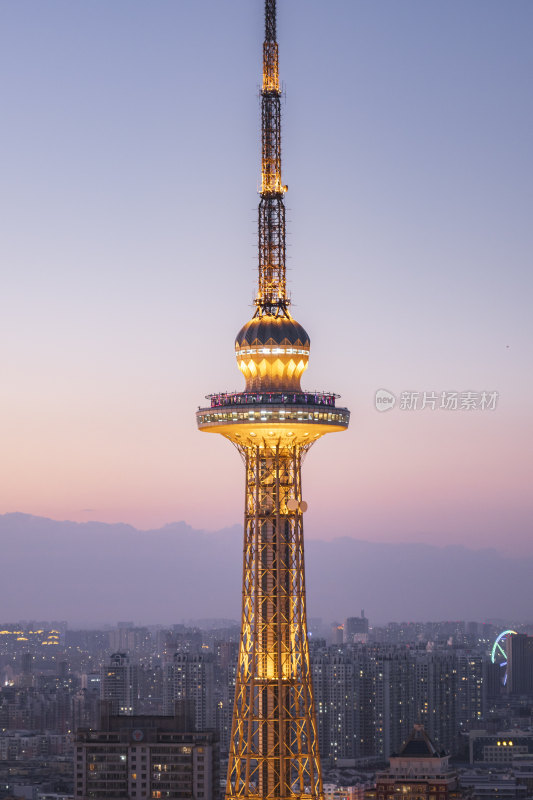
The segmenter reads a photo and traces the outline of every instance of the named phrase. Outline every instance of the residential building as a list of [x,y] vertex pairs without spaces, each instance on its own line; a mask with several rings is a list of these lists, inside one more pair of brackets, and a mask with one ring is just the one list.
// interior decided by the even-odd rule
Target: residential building
[[78,800],[143,800],[163,798],[206,800],[218,800],[219,782],[219,753],[217,735],[213,732],[193,732],[185,730],[179,717],[162,716],[110,715],[103,713],[99,730],[78,729],[75,742],[75,784],[74,797]]

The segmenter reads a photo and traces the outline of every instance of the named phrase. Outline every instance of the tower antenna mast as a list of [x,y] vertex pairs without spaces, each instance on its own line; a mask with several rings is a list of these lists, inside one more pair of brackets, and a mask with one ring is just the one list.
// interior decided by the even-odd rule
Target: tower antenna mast
[[263,74],[261,95],[262,145],[261,181],[261,197],[258,210],[259,277],[258,290],[255,302],[257,307],[256,315],[260,316],[266,314],[285,315],[290,301],[287,295],[286,284],[286,253],[285,236],[286,232],[284,194],[288,187],[282,183],[281,170],[281,92],[279,78],[278,45],[276,39],[276,0],[265,0],[265,37],[263,45]]

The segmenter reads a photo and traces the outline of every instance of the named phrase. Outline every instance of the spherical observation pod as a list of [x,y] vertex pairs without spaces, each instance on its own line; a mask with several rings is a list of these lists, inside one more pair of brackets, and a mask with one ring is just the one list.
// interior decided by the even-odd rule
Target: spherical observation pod
[[266,314],[255,316],[240,329],[235,341],[235,349],[238,366],[246,381],[246,391],[276,390],[300,391],[300,379],[308,364],[310,345],[310,339],[304,328],[286,312],[282,315]]

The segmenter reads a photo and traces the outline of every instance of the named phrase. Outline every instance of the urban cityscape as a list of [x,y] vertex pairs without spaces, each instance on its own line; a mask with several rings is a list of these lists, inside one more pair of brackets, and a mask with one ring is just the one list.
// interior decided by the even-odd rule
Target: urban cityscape
[[[6,3],[9,147],[6,263],[6,359],[1,462],[0,800],[533,800],[533,648],[530,465],[527,357],[531,228],[523,198],[529,195],[531,110],[523,101],[531,53],[527,32],[533,13],[525,0],[460,6],[337,2],[338,9],[317,0],[235,0],[230,13],[216,0],[172,4],[130,0],[87,6],[51,0],[49,8]],[[242,259],[242,205],[253,145],[260,168],[254,224],[255,278],[251,304]],[[232,341],[243,388],[232,389],[225,358]],[[260,74],[255,134],[244,104]],[[295,163],[301,186],[288,195],[287,164]],[[283,77],[284,53],[296,91],[288,96]],[[298,209],[292,248],[288,196]],[[328,170],[342,188],[342,202],[330,193]],[[311,350],[321,379],[308,380]],[[431,191],[414,205],[417,182]],[[348,103],[335,77],[351,89]]]
[[[164,746],[178,758],[185,752],[181,774],[184,795],[217,798],[224,790],[238,662],[240,627],[237,621],[214,619],[164,626],[139,627],[128,620],[102,630],[71,630],[64,621],[4,623],[0,632],[0,790],[2,797],[119,797],[140,796],[177,791],[154,764],[170,761],[161,754]],[[398,755],[417,727],[423,730],[439,757],[452,757],[445,778],[463,795],[484,798],[496,795],[521,800],[530,796],[533,777],[533,625],[508,627],[501,620],[412,623],[392,623],[377,628],[362,610],[359,615],[332,623],[310,619],[310,655],[325,795],[333,800],[375,798],[392,754]],[[105,767],[92,775],[100,753],[106,752]]]

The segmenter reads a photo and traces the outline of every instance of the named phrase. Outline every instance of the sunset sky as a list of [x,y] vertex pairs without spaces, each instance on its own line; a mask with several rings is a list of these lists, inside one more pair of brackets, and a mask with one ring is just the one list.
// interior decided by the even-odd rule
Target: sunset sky
[[[263,3],[259,0],[2,0],[0,55],[2,186],[0,194],[0,513],[18,511],[57,519],[123,521],[147,529],[182,519],[197,528],[215,530],[242,521],[244,474],[239,455],[223,438],[197,433],[194,412],[208,393],[243,388],[233,353],[234,335],[251,316],[255,282],[260,120],[259,99]],[[530,0],[364,0],[278,0],[278,24],[283,100],[283,177],[287,185],[289,275],[294,315],[311,335],[310,367],[303,380],[305,388],[338,392],[352,414],[349,432],[326,437],[307,455],[304,471],[306,537],[329,539],[342,535],[375,541],[460,544],[532,555],[533,349],[533,111],[531,102],[533,6]],[[496,409],[401,409],[401,392],[498,392]],[[375,410],[374,395],[379,388],[395,393],[398,404],[385,414]]]

